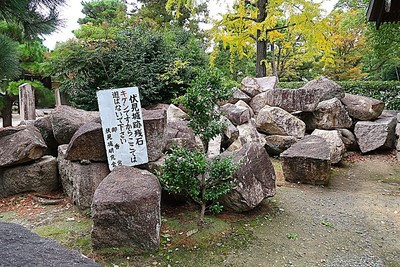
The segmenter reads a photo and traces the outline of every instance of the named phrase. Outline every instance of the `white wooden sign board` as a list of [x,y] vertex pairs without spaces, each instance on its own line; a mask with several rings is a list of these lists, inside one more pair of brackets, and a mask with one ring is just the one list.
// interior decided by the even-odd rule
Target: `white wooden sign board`
[[122,165],[127,166],[133,166],[143,164],[148,162],[147,147],[143,122],[138,87],[123,88],[97,91],[97,95],[105,145],[110,170]]

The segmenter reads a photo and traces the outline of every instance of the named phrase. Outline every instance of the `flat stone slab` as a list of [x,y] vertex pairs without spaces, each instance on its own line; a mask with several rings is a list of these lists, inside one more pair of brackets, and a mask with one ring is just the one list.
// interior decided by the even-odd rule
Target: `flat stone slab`
[[313,135],[305,137],[301,140],[293,145],[281,154],[282,168],[285,180],[291,182],[296,182],[317,185],[325,185],[329,183],[331,165],[330,154],[330,150],[327,142],[321,137]]
[[13,223],[8,223],[0,222],[0,266],[24,266],[31,267],[38,266],[45,267],[49,266],[54,267],[58,266],[61,267],[74,266],[85,267],[100,266],[92,260],[79,253],[79,252],[67,249],[55,241],[50,239],[40,237],[23,226]]

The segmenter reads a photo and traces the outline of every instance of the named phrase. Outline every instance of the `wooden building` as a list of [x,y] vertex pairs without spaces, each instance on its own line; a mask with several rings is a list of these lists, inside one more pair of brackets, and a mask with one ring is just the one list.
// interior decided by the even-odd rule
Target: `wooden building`
[[376,28],[379,29],[380,25],[383,23],[394,23],[400,21],[400,0],[370,0],[369,7],[367,13],[367,17],[369,21],[375,21],[376,23]]

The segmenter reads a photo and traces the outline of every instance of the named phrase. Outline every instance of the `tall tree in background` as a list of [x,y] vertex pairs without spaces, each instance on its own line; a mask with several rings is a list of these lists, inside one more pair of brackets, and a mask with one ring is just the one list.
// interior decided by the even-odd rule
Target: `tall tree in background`
[[330,27],[329,34],[333,43],[334,57],[335,64],[321,68],[323,74],[336,81],[351,80],[359,80],[365,77],[367,73],[363,72],[363,66],[362,61],[367,53],[367,49],[365,41],[365,32],[367,28],[365,21],[365,14],[364,10],[359,8],[343,9],[336,8],[328,17]]
[[[53,32],[62,22],[59,18],[58,10],[66,0],[0,0],[0,67],[0,79],[5,80],[14,79],[20,75],[20,69],[18,65],[19,59],[18,43],[30,42],[45,34]],[[0,86],[0,109],[3,119],[3,127],[12,125],[11,115],[13,102],[17,99],[18,92],[8,86],[8,81]]]

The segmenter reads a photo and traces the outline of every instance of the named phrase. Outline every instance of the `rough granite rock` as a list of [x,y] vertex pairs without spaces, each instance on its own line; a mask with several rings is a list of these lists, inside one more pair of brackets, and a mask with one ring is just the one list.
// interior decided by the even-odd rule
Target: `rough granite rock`
[[390,149],[395,147],[396,137],[395,138],[396,118],[394,117],[388,117],[386,118],[380,119],[373,121],[361,121],[357,122],[354,129],[354,133],[356,137],[359,147],[362,153],[366,153],[374,150],[381,149]]
[[176,106],[172,104],[170,104],[167,110],[167,120],[169,124],[169,122],[185,120],[187,121],[191,119],[189,117],[186,113]]
[[241,88],[240,89],[246,94],[251,97],[253,97],[261,93],[262,91],[260,87],[260,86],[255,79],[255,78],[250,77],[246,77],[242,80],[241,84]]
[[251,101],[251,97],[249,96],[241,90],[237,88],[233,88],[233,96],[228,101],[229,103],[234,104],[241,100],[247,103],[249,103]]
[[329,130],[341,128],[345,128],[346,129],[352,127],[352,120],[348,114],[344,106],[338,98],[334,98],[327,100],[323,101],[318,104],[314,113],[316,126],[319,129]]
[[51,111],[50,118],[55,139],[59,144],[68,144],[75,132],[84,124],[88,122],[99,118],[99,112],[92,112],[74,108],[66,105],[62,105]]
[[[235,182],[235,185],[231,192],[230,192],[220,200],[225,207],[236,212],[244,212],[253,209],[259,205],[265,198],[274,196],[276,191],[275,180],[276,180],[275,171],[268,155],[263,146],[259,143],[248,143],[243,145],[242,149],[233,154],[233,161],[239,165],[238,169],[232,176]],[[224,151],[223,156],[232,156],[232,153]]]
[[47,147],[38,129],[34,127],[30,126],[20,126],[16,127],[10,127],[0,130],[0,168],[9,166],[13,166],[24,163],[33,161],[42,157],[45,153]]
[[340,131],[334,130],[323,130],[317,129],[313,131],[312,135],[319,136],[325,139],[329,146],[330,150],[330,156],[331,162],[332,164],[336,164],[340,162],[344,153],[346,152],[346,148],[345,145],[342,140]]
[[86,160],[95,161],[106,162],[107,160],[103,135],[102,128],[101,124],[97,122],[93,121],[85,124],[80,127],[75,133],[71,139],[68,146],[66,153],[66,159],[73,161]]
[[165,150],[167,150],[171,149],[174,145],[182,146],[190,150],[194,150],[197,146],[195,136],[192,130],[188,125],[188,121],[183,121],[178,120],[174,121],[168,121],[167,125],[166,136],[166,145]]
[[13,223],[0,222],[0,247],[2,248],[0,251],[1,266],[26,266],[61,267],[68,266],[91,267],[96,267],[100,266],[92,260],[88,258],[76,251],[70,250],[53,240],[48,238],[40,238],[37,234],[32,232],[23,226]]
[[65,159],[66,155],[67,145],[60,145],[58,150],[59,154],[57,159],[58,163],[59,172],[64,193],[70,198],[75,205],[82,210],[90,208],[92,203],[93,195],[100,182],[110,173],[107,162],[96,162],[85,164],[78,162],[73,162]]
[[317,185],[325,185],[329,183],[331,165],[330,156],[330,151],[329,146],[326,141],[322,137],[310,135],[305,137],[301,140],[294,144],[280,155],[282,165],[282,169],[285,180],[291,182],[296,182]]
[[163,110],[143,110],[143,121],[145,132],[147,146],[147,150],[148,156],[149,161],[155,161],[159,159],[163,154],[163,152],[166,146],[167,126],[167,113]]
[[249,109],[245,107],[239,106],[229,103],[227,103],[220,108],[222,113],[226,117],[235,125],[240,125],[246,123],[250,120],[250,111]]
[[257,95],[251,100],[250,105],[256,115],[265,105],[282,108],[288,112],[294,112],[298,111],[313,112],[317,106],[319,102],[336,97],[340,99],[343,97],[343,92],[341,87],[335,83],[325,78],[322,78],[308,83],[303,87],[299,89],[282,89],[268,90]]
[[251,107],[245,102],[241,100],[237,101],[235,104],[235,106],[238,106],[243,107],[248,109],[250,113],[250,117],[254,117],[255,115]]
[[119,248],[129,249],[134,254],[139,254],[145,252],[151,252],[159,249],[160,239],[161,213],[160,211],[161,191],[161,187],[156,176],[145,170],[141,170],[133,167],[121,166],[114,169],[101,183],[97,189],[94,196],[92,205],[93,219],[92,240],[94,249]]
[[40,132],[45,142],[47,147],[46,154],[52,155],[53,156],[57,156],[57,152],[58,144],[54,137],[53,131],[50,118],[51,117],[48,116],[41,118],[34,121],[34,126],[39,129]]
[[383,111],[385,105],[382,101],[367,97],[363,96],[348,94],[346,93],[344,98],[340,99],[345,106],[350,116],[358,120],[367,121],[374,120],[380,116]]
[[60,183],[58,175],[57,160],[54,156],[44,156],[43,157],[34,162],[28,164],[20,165],[2,169],[0,169],[0,197],[7,197],[18,194],[28,192],[50,192],[60,188]]
[[223,116],[221,116],[221,120],[225,123],[226,123],[227,126],[224,131],[224,134],[230,143],[231,143],[238,139],[239,135],[239,131],[236,126],[233,125],[230,121],[230,120]]
[[282,135],[293,136],[298,138],[302,138],[305,134],[306,126],[304,122],[279,107],[275,107],[265,106],[259,113],[256,118],[256,123],[257,129],[261,132],[272,135]]
[[358,146],[356,138],[354,134],[354,133],[347,129],[338,129],[341,135],[340,135],[342,140],[345,145],[347,151],[351,151],[358,150]]
[[255,120],[252,118],[250,121],[244,124],[236,126],[239,132],[239,137],[229,146],[227,150],[229,151],[233,151],[241,149],[244,144],[249,143],[253,143],[253,142],[262,144],[263,146],[265,143],[265,141],[257,130]]
[[264,137],[264,138],[266,142],[264,146],[266,150],[269,155],[279,155],[288,148],[299,140],[298,138],[292,136],[274,135],[268,135]]

